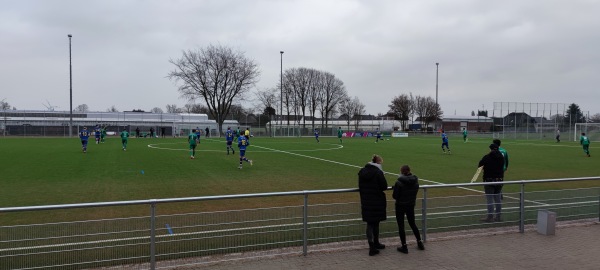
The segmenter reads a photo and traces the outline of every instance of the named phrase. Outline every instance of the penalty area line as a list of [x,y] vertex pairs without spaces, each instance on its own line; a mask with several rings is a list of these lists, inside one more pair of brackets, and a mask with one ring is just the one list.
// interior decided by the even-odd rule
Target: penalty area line
[[[355,165],[326,159],[295,153],[276,149],[265,147],[254,145],[254,147],[272,151],[277,152],[293,155],[306,158],[313,159],[330,163],[351,167],[356,168],[362,168],[362,166]],[[457,187],[457,188],[473,192],[480,193],[484,193],[483,191],[464,187]],[[443,185],[444,183],[434,181],[425,179],[420,179],[420,180],[438,185]],[[546,205],[546,204],[534,201],[525,200],[525,201],[542,205]],[[396,176],[398,174],[389,172],[383,171],[385,175],[386,174],[392,175]],[[504,196],[507,198],[514,199],[519,199],[508,196]]]

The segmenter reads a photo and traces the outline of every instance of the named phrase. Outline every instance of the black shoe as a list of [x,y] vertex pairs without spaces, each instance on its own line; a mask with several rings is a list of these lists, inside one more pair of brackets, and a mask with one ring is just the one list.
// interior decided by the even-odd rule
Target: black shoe
[[422,241],[417,241],[418,249],[421,250],[425,250],[424,243],[423,245]]
[[374,246],[375,248],[379,250],[381,249],[385,249],[386,246],[383,244],[379,243],[375,243]]
[[402,245],[402,246],[397,248],[397,251],[405,254],[408,254],[408,250],[406,245]]
[[370,248],[369,251],[369,256],[373,256],[378,254],[380,253],[379,250],[372,248]]
[[504,220],[502,220],[500,215],[496,215],[495,219],[494,217],[494,222],[501,222]]

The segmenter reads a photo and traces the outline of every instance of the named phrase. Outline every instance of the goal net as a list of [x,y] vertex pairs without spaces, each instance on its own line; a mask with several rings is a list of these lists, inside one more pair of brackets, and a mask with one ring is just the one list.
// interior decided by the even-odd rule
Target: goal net
[[600,123],[577,123],[575,124],[574,133],[574,141],[579,141],[581,134],[582,133],[586,133],[586,135],[590,140],[591,141],[600,141]]

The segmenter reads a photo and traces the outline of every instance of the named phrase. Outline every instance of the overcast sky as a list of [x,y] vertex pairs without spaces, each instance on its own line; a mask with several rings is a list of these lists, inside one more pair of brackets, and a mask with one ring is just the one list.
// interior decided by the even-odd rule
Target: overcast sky
[[194,0],[133,1],[1,0],[0,15],[0,97],[19,109],[45,110],[48,103],[58,110],[69,110],[69,40],[66,34],[72,34],[73,88],[73,107],[86,103],[92,111],[104,111],[113,105],[120,110],[163,108],[168,104],[184,105],[187,101],[180,98],[175,84],[166,77],[173,68],[168,59],[179,58],[183,51],[218,44],[234,48],[257,62],[261,72],[257,90],[276,87],[280,73],[280,51],[284,51],[282,68],[305,67],[331,72],[343,81],[350,96],[359,98],[369,114],[386,113],[392,98],[403,93],[436,98],[436,62],[439,62],[439,102],[445,115],[466,115],[483,108],[491,111],[494,102],[513,101],[532,103],[575,103],[591,114],[600,113],[600,93],[598,89],[600,66],[600,0],[515,0],[495,1],[473,0],[414,1],[386,0],[313,0],[218,0],[210,1]]

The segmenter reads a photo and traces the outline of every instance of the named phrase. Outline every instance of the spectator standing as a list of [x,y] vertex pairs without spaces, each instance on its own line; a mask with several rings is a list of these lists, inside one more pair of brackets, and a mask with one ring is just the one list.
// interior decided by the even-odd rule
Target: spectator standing
[[[483,182],[502,182],[504,174],[503,167],[504,169],[504,158],[502,154],[499,150],[499,146],[495,144],[491,144],[489,147],[491,151],[481,159],[478,166],[479,167],[483,166]],[[485,185],[484,188],[487,206],[487,216],[481,220],[485,222],[501,221],[501,211],[502,205],[501,201],[502,183],[497,185]]]
[[386,247],[379,242],[379,226],[380,222],[386,220],[387,216],[386,211],[386,196],[384,192],[388,187],[382,168],[383,159],[378,155],[373,155],[372,160],[365,165],[358,173],[358,182],[361,205],[361,210],[362,220],[367,223],[366,234],[369,246],[369,256],[373,256],[379,253],[379,250]]
[[401,173],[393,187],[393,197],[395,200],[395,211],[399,234],[401,242],[401,246],[396,249],[400,252],[407,254],[408,252],[406,241],[405,227],[404,222],[404,217],[405,215],[409,224],[417,241],[418,247],[421,251],[425,249],[421,240],[421,236],[418,228],[415,222],[415,213],[414,209],[415,207],[417,194],[419,190],[418,176],[412,174],[409,165],[405,165],[401,167]]

